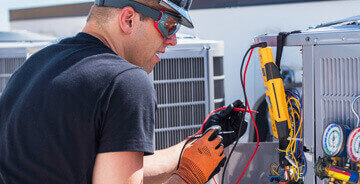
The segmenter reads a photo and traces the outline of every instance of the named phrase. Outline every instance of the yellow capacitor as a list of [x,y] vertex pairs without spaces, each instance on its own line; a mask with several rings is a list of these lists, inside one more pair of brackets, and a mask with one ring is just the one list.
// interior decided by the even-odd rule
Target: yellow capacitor
[[289,127],[291,127],[291,123],[289,117],[286,100],[285,92],[282,78],[281,77],[280,72],[278,68],[274,62],[272,53],[271,48],[268,47],[259,49],[259,54],[261,65],[261,70],[263,77],[265,89],[266,99],[268,106],[271,119],[273,134],[275,138],[282,139],[286,139],[289,135],[288,136],[289,131]]

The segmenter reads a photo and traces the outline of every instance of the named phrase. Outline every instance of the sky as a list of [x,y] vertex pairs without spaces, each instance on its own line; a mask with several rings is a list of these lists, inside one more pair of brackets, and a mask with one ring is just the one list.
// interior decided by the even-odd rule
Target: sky
[[83,2],[88,2],[93,0],[45,0],[47,1],[41,0],[1,0],[2,2],[0,8],[0,31],[7,31],[10,29],[9,22],[9,14],[8,16],[9,9],[15,9],[26,8],[37,7],[55,5],[65,4],[69,4]]

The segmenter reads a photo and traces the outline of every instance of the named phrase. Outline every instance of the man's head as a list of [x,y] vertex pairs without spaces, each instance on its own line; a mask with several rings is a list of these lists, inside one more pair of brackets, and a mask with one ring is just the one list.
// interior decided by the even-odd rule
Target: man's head
[[[144,68],[149,74],[152,70],[156,63],[160,60],[157,54],[160,53],[164,53],[167,46],[173,46],[177,43],[175,34],[181,23],[184,23],[182,14],[168,6],[166,7],[159,4],[158,0],[138,0],[134,1],[126,0],[96,0],[95,5],[90,12],[87,23],[83,31],[97,37],[101,40],[115,52],[131,63]],[[189,22],[185,22],[189,27]],[[180,0],[171,0],[175,2]],[[160,0],[164,1],[168,0]]]

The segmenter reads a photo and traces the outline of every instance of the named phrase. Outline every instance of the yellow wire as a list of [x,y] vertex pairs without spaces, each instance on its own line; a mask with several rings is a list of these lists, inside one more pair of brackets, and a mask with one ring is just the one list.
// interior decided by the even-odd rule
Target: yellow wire
[[[291,180],[293,180],[295,175],[295,174],[296,173],[292,172]],[[293,170],[293,166],[291,166],[290,169]]]
[[[300,177],[300,167],[305,167],[305,165],[299,165],[299,163],[296,158],[294,153],[296,152],[297,142],[295,138],[299,137],[300,138],[304,137],[303,136],[303,131],[302,133],[303,127],[303,118],[301,118],[302,112],[300,115],[301,108],[301,104],[299,100],[293,97],[287,97],[287,103],[290,120],[291,125],[290,129],[290,133],[289,137],[291,138],[288,145],[285,150],[276,149],[281,152],[285,152],[285,154],[294,160],[295,164],[295,166],[290,166],[285,167],[285,170],[290,172],[291,169],[292,173],[292,174],[288,180],[292,180],[299,181]],[[275,163],[270,164],[270,173],[276,175],[274,174],[279,175],[277,171],[278,167],[280,166]],[[299,121],[299,125],[296,131],[296,125],[298,119]],[[275,171],[273,166],[273,164],[274,166],[275,164],[276,168]]]
[[[292,128],[296,127],[294,125],[294,113],[293,113],[294,111],[291,104],[291,99],[290,97],[287,101],[288,108],[290,105],[291,110],[290,110],[289,114],[291,118],[290,137],[293,137],[294,133],[294,129]],[[292,153],[292,151],[291,147],[292,149],[293,140],[290,140],[288,145],[286,149],[286,151],[287,155],[290,150]]]
[[[296,138],[298,134],[299,133],[295,133],[296,120],[295,116],[299,117],[299,113],[297,113],[294,109],[292,104],[291,101],[294,101],[297,108],[297,109],[301,109],[299,107],[300,103],[299,102],[296,98],[292,97],[290,97],[289,99],[288,97],[287,103],[291,110],[290,110],[289,114],[291,117],[291,122],[292,126],[289,128],[291,128],[290,135],[291,138]],[[290,139],[289,144],[286,150],[288,152],[290,151],[292,155],[296,151],[296,147],[297,141],[295,140],[291,140]]]
[[[289,97],[287,101],[287,104],[289,108],[289,112],[291,123],[290,137],[293,138],[297,138],[300,132],[300,138],[302,138],[302,119],[300,113],[299,115],[300,105],[300,101],[293,97]],[[286,154],[291,156],[295,163],[296,168],[292,166],[291,169],[293,173],[292,177],[289,179],[293,180],[295,178],[296,183],[299,180],[300,176],[300,169],[299,164],[296,158],[295,157],[294,152],[296,151],[297,141],[293,139],[289,140],[289,145],[288,145],[286,150]],[[298,130],[295,130],[296,124],[296,118],[300,121],[299,125]],[[293,101],[296,104],[292,104]],[[295,110],[293,106],[297,108]]]
[[300,175],[298,162],[297,161],[294,155],[292,155],[293,158],[295,162],[296,168],[297,177],[295,181],[297,182],[298,181],[300,176],[298,175]]
[[[275,166],[277,170],[278,166],[277,164],[273,162],[272,164],[271,162],[270,169],[271,169],[270,172],[272,175],[276,175],[279,176],[278,172],[275,170],[274,171],[275,167],[274,169]],[[274,164],[274,168],[273,166]]]

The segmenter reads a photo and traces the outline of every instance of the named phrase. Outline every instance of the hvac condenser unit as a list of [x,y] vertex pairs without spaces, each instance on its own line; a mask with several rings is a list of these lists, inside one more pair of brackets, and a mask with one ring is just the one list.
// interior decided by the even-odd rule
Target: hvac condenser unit
[[25,62],[26,58],[38,50],[51,43],[54,39],[54,38],[28,32],[22,31],[20,32],[0,32],[0,95],[5,87],[9,79],[14,72]]
[[198,131],[207,114],[216,108],[224,106],[224,73],[223,66],[224,46],[223,42],[202,40],[189,36],[182,36],[178,38],[178,44],[173,47],[168,47],[165,54],[161,55],[161,61],[157,63],[152,74],[155,88],[157,95],[158,108],[156,113],[155,134],[156,149],[162,149],[176,144]]
[[[359,23],[360,17],[354,17],[321,25],[313,29],[310,29],[299,34],[288,35],[285,46],[300,46],[302,55],[303,67],[303,81],[302,88],[303,94],[304,140],[304,145],[307,150],[305,154],[308,165],[304,183],[309,184],[324,184],[328,182],[328,179],[321,180],[315,176],[314,170],[314,166],[319,156],[323,158],[324,154],[322,147],[322,137],[325,127],[331,123],[338,123],[349,126],[351,128],[356,127],[357,120],[351,110],[350,106],[353,99],[360,94],[360,27]],[[256,42],[265,41],[271,46],[276,46],[277,41],[275,36],[261,36],[256,38]],[[360,108],[360,102],[355,102],[355,109],[359,114]],[[339,166],[343,166],[345,159],[344,157]],[[352,163],[350,169],[357,170]]]

